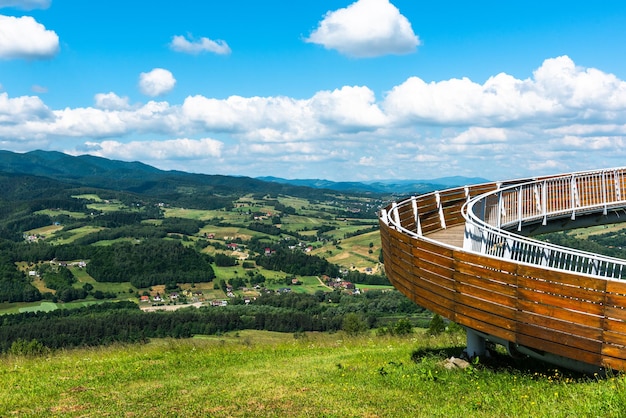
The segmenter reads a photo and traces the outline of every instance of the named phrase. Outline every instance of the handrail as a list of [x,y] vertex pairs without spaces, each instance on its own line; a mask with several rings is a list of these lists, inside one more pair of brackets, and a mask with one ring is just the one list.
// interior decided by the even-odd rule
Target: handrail
[[622,190],[626,176],[626,168],[584,172],[535,180],[518,184],[512,184],[470,199],[464,206],[462,212],[466,222],[464,249],[509,260],[568,271],[615,279],[626,278],[626,260],[596,254],[567,248],[527,238],[504,230],[513,227],[520,231],[525,223],[541,221],[544,226],[551,219],[570,217],[573,221],[578,216],[601,211],[605,216],[611,209],[624,207],[626,200],[622,200]]

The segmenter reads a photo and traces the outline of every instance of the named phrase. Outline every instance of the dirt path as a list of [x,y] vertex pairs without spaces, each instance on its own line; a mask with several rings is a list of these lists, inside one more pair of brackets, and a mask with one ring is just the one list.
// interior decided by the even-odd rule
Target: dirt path
[[203,302],[194,302],[196,303],[186,304],[167,305],[157,306],[141,306],[141,310],[149,312],[152,311],[157,311],[161,310],[172,311],[192,306],[197,308],[203,305]]

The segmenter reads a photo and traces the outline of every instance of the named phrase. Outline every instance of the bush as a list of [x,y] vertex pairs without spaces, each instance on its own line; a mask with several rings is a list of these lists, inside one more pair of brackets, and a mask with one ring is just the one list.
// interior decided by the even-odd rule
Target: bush
[[28,355],[32,356],[45,354],[49,352],[48,348],[46,347],[40,342],[35,339],[28,341],[22,339],[18,339],[13,342],[9,348],[8,353],[14,355]]
[[403,319],[399,319],[393,326],[393,334],[396,335],[407,335],[412,333],[413,331],[413,326],[410,320],[405,318]]
[[348,335],[352,336],[356,336],[365,332],[368,328],[367,324],[360,316],[355,313],[349,313],[344,316],[342,323],[342,328]]
[[446,327],[445,322],[442,317],[435,313],[430,322],[428,330],[428,334],[433,336],[438,335],[445,331]]

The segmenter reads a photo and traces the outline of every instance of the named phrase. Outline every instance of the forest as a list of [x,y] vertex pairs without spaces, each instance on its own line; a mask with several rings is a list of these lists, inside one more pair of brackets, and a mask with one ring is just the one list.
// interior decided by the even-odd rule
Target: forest
[[[250,329],[297,333],[316,331],[337,331],[354,325],[355,320],[362,330],[386,325],[380,320],[390,313],[404,317],[424,313],[423,309],[409,301],[397,291],[385,292],[373,291],[361,296],[344,296],[340,292],[308,294],[266,295],[246,306],[240,299],[228,307],[190,307],[172,311],[142,312],[134,302],[107,302],[76,309],[62,309],[49,312],[33,312],[2,316],[0,330],[0,352],[6,352],[25,342],[50,349],[103,345],[115,342],[144,342],[151,338],[188,338],[194,335],[212,335],[237,330]],[[426,315],[424,321],[414,323],[424,327],[428,322]]]

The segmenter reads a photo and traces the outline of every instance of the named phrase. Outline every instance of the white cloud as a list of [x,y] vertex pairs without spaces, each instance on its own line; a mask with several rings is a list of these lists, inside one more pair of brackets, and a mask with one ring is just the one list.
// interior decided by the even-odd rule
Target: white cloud
[[620,165],[626,157],[626,82],[599,70],[577,67],[567,56],[546,60],[529,78],[519,79],[507,74],[497,74],[481,84],[465,78],[427,83],[413,76],[378,99],[368,86],[345,86],[332,90],[319,91],[308,98],[231,96],[223,100],[195,94],[177,105],[155,100],[131,105],[128,99],[113,92],[96,94],[93,107],[51,110],[36,96],[9,97],[7,93],[0,92],[0,136],[4,149],[23,148],[27,140],[41,148],[60,149],[59,144],[73,144],[76,150],[86,148],[105,157],[158,162],[160,167],[229,174],[330,177],[349,179],[376,175],[380,177],[426,178],[449,174],[501,179],[547,174],[544,169],[575,170]]
[[346,87],[332,91],[322,91],[315,94],[311,99],[299,100],[286,97],[256,97],[246,98],[238,96],[232,96],[224,100],[207,98],[203,96],[193,96],[186,98],[182,108],[183,113],[190,121],[200,125],[203,129],[225,132],[238,133],[250,139],[259,139],[275,142],[287,142],[295,139],[304,140],[314,140],[332,134],[343,132],[352,133],[371,130],[383,125],[387,119],[375,102],[374,93],[367,87]]
[[115,159],[152,161],[165,160],[203,160],[209,158],[220,158],[223,146],[222,142],[210,138],[196,139],[181,138],[179,139],[144,141],[134,141],[126,143],[115,141],[89,142],[85,143],[91,154]]
[[203,37],[198,40],[192,40],[191,35],[189,40],[183,36],[178,35],[173,37],[169,45],[171,49],[177,52],[181,52],[191,54],[199,54],[203,52],[210,52],[221,55],[227,55],[231,53],[231,49],[225,41],[221,40],[217,40],[215,41],[205,37]]
[[107,93],[100,93],[95,95],[95,106],[100,109],[109,110],[122,110],[130,108],[129,101],[128,97],[120,97],[112,92]]
[[10,126],[17,125],[30,121],[38,121],[43,120],[50,121],[53,115],[49,108],[42,102],[40,98],[33,96],[24,96],[16,98],[9,98],[8,93],[0,93],[0,125],[6,125]]
[[345,86],[332,92],[328,91],[317,92],[310,102],[310,106],[318,120],[328,125],[334,125],[340,131],[349,131],[354,130],[359,131],[367,129],[380,127],[386,123],[386,117],[376,103],[374,92],[370,88],[354,86],[354,87]]
[[43,59],[52,57],[59,51],[59,38],[55,32],[47,29],[30,16],[16,17],[0,15],[0,59],[14,59],[18,58],[31,59]]
[[51,0],[0,0],[0,8],[12,7],[24,10],[42,9],[46,9],[51,5]]
[[139,80],[139,87],[142,94],[153,97],[163,95],[171,91],[174,87],[176,83],[176,80],[171,72],[165,69],[160,68],[156,68],[147,73],[141,72]]
[[35,93],[43,94],[48,92],[48,88],[44,86],[37,85],[33,85],[32,87],[31,85],[31,90]]
[[334,49],[345,55],[356,57],[373,57],[392,54],[406,54],[414,52],[420,43],[419,39],[415,34],[408,19],[400,13],[398,9],[387,0],[359,0],[345,8],[328,12],[318,26],[305,41],[322,45],[328,49]]

